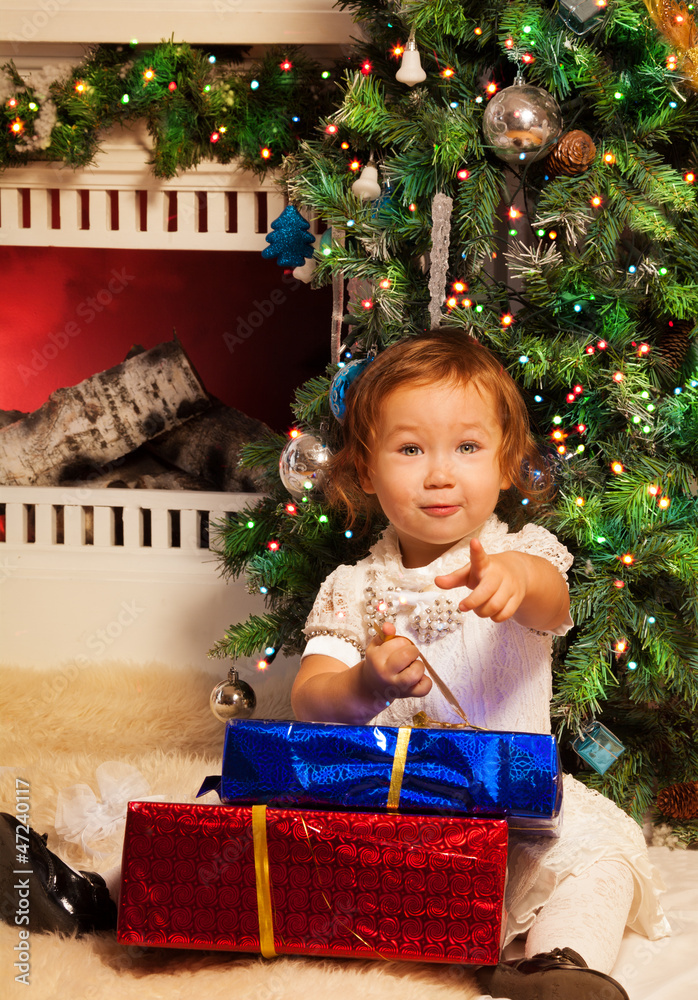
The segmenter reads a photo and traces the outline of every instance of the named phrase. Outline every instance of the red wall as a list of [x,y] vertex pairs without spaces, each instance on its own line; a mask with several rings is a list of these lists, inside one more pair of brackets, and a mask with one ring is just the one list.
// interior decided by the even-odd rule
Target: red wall
[[209,392],[249,415],[263,420],[279,431],[293,423],[289,407],[295,388],[308,378],[323,372],[330,355],[331,288],[313,290],[255,252],[171,251],[14,247],[4,249],[0,301],[0,409],[36,410],[53,390],[78,383],[87,377],[121,362],[134,342],[148,348],[173,337],[173,327]]

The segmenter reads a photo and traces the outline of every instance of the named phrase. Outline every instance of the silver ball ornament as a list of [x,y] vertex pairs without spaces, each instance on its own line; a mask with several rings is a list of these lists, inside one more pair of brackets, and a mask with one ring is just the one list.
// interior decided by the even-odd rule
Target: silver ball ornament
[[279,473],[282,483],[292,496],[299,498],[321,487],[326,464],[331,456],[330,449],[319,439],[310,433],[304,433],[288,441],[281,454],[279,464]]
[[483,115],[483,133],[494,153],[502,160],[512,164],[535,161],[546,155],[562,132],[562,117],[560,109],[553,97],[544,89],[518,82],[496,94],[490,101]]
[[213,713],[220,721],[226,722],[231,719],[240,718],[249,718],[254,712],[256,705],[256,695],[251,686],[244,681],[240,680],[237,671],[231,667],[227,679],[217,684],[213,689],[210,696],[210,706]]

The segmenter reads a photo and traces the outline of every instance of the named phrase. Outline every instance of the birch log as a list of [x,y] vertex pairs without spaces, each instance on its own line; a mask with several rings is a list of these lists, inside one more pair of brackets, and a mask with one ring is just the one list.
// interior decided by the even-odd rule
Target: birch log
[[114,367],[90,377],[76,386],[57,390],[41,408],[0,430],[0,482],[6,485],[38,485],[53,486],[78,480],[130,452],[152,437],[176,426],[207,408],[210,403],[200,379],[179,342],[175,339],[130,358]]

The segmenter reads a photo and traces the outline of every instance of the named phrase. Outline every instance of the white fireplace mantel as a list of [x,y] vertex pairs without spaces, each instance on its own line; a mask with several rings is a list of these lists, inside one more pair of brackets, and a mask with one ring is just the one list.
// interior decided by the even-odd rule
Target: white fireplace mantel
[[174,35],[176,39],[195,44],[257,44],[346,45],[358,32],[350,13],[334,9],[334,0],[110,0],[0,0],[0,41],[8,41],[16,45],[58,43],[118,43],[135,39],[141,43],[152,44]]

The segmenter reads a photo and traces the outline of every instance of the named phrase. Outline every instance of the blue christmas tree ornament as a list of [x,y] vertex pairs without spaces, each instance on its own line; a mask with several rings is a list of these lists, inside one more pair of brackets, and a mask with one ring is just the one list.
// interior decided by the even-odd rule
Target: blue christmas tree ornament
[[333,378],[330,388],[329,397],[330,409],[337,420],[341,422],[344,418],[346,410],[345,397],[350,386],[373,359],[371,356],[366,358],[353,360],[339,369]]
[[298,211],[294,206],[288,205],[277,219],[271,223],[272,232],[266,236],[266,240],[270,245],[262,251],[262,256],[267,259],[276,258],[278,266],[294,268],[303,266],[305,259],[313,255],[312,245],[315,241],[315,237],[308,232],[310,224]]

